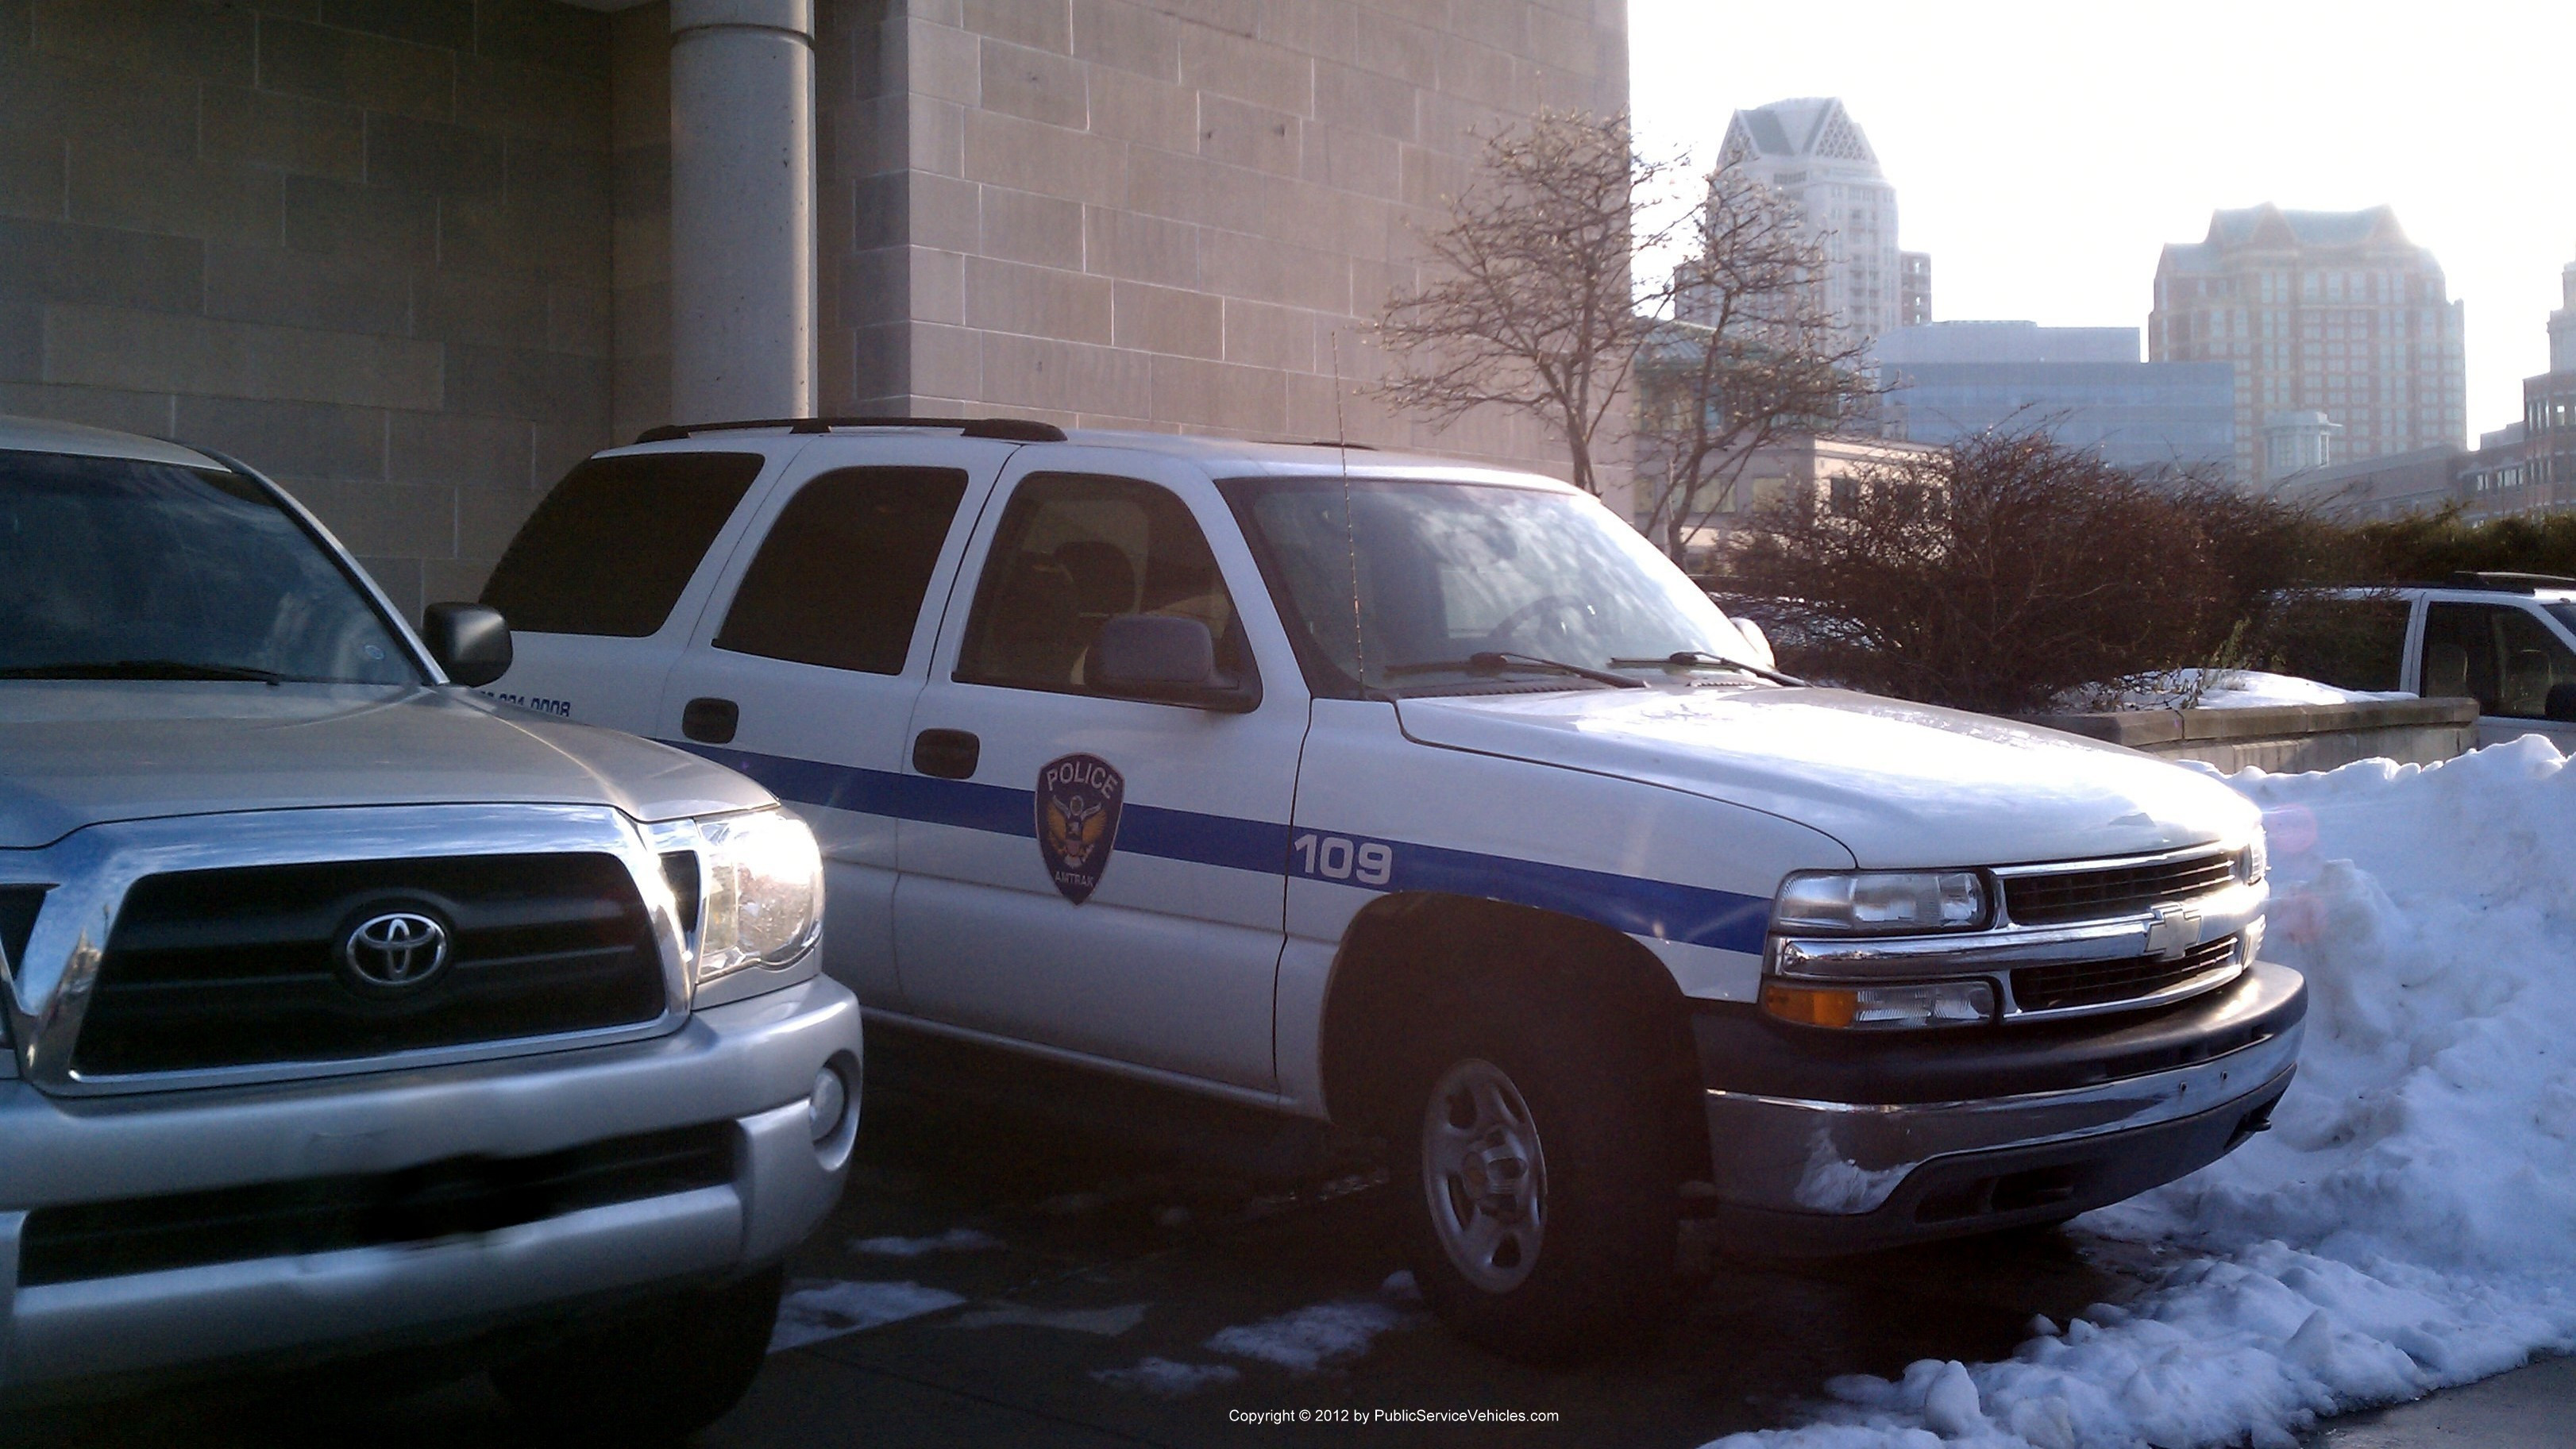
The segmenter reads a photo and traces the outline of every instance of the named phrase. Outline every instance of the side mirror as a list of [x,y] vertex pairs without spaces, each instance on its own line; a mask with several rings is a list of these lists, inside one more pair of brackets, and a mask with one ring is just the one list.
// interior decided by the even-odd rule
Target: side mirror
[[1093,685],[1105,693],[1230,712],[1247,712],[1259,703],[1258,687],[1218,674],[1213,637],[1205,623],[1195,618],[1165,615],[1121,615],[1105,620],[1095,643],[1089,675]]
[[2544,713],[2546,718],[2553,722],[2576,722],[2576,682],[2556,683],[2550,688],[2546,697]]
[[1743,638],[1747,648],[1747,660],[1769,668],[1777,669],[1777,661],[1772,644],[1759,624],[1750,618],[1730,615],[1728,620]]
[[502,677],[513,663],[513,646],[506,620],[497,610],[476,603],[449,603],[430,604],[424,609],[421,634],[429,653],[454,683],[476,688]]

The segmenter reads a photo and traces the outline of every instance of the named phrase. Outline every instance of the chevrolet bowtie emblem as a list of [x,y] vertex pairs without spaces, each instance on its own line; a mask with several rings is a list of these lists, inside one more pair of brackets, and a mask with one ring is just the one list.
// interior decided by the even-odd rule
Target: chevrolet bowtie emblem
[[2201,918],[2197,910],[2187,906],[2159,905],[2152,909],[2146,937],[2146,955],[2163,960],[2178,959],[2199,943]]

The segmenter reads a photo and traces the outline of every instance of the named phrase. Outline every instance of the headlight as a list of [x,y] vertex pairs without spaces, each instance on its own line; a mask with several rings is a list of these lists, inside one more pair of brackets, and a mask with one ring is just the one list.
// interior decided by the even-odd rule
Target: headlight
[[1929,872],[1805,872],[1786,879],[1775,902],[1772,929],[1783,933],[1886,934],[1973,929],[1987,922],[1987,895],[1981,876],[1971,871]]
[[2267,849],[2264,835],[2258,830],[2250,843],[2238,852],[2234,861],[2234,875],[2239,882],[2247,884],[2261,883],[2267,871]]
[[816,839],[801,821],[774,809],[700,819],[701,902],[694,979],[699,985],[749,967],[777,967],[792,963],[809,949],[819,932],[823,898],[822,867]]

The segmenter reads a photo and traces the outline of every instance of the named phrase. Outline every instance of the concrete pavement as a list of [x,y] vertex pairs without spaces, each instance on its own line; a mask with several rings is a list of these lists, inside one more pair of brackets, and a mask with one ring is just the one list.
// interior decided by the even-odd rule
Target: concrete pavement
[[[871,1104],[871,1128],[845,1204],[790,1265],[800,1283],[910,1283],[956,1296],[950,1307],[776,1354],[743,1406],[700,1438],[711,1449],[875,1443],[1036,1446],[1303,1444],[1368,1439],[1434,1446],[1520,1442],[1688,1449],[1722,1433],[1791,1422],[1834,1373],[1892,1374],[1919,1357],[1990,1358],[2010,1353],[2034,1313],[2065,1322],[2093,1303],[2134,1297],[2158,1268],[2154,1254],[2045,1232],[1830,1263],[1721,1265],[1656,1343],[1578,1372],[1540,1372],[1505,1363],[1455,1340],[1386,1280],[1401,1267],[1391,1197],[1379,1180],[1355,1174],[1282,1192],[1129,1155],[1092,1139],[889,1099]],[[289,1384],[238,1384],[17,1422],[0,1430],[0,1445],[426,1445],[525,1443],[479,1377],[405,1395],[396,1384],[334,1371]],[[2335,1424],[2310,1441],[2318,1449],[2418,1449],[2576,1444],[2576,1369],[2562,1360],[2402,1409]],[[1521,1417],[1386,1423],[1384,1413],[1422,1412]],[[882,1250],[943,1239],[952,1246],[901,1257]]]

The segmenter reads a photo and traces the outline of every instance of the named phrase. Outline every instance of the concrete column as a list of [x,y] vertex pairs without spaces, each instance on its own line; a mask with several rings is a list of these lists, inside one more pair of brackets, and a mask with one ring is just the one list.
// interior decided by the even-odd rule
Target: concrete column
[[680,422],[807,416],[813,411],[816,339],[813,0],[671,0],[673,415]]

